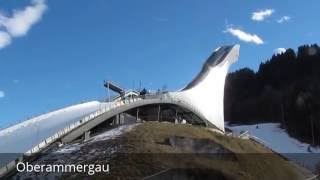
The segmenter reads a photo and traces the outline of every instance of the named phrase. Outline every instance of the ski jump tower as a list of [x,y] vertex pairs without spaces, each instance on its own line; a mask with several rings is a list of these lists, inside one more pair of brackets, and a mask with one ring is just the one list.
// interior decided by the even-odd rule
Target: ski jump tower
[[[179,113],[186,119],[191,114],[193,115],[185,120],[192,124],[201,123],[207,126],[213,127],[224,133],[224,93],[225,79],[229,68],[238,58],[240,45],[232,45],[230,46],[223,46],[216,49],[204,64],[200,72],[186,87],[179,91],[165,93],[145,96],[140,96],[138,93],[134,94],[127,93],[129,98],[117,98],[107,103],[108,106],[100,107],[98,110],[87,115],[75,122],[70,122],[65,128],[61,129],[61,121],[57,122],[51,131],[57,132],[49,137],[45,132],[40,138],[39,144],[28,143],[31,149],[26,151],[27,146],[20,149],[16,149],[17,152],[26,152],[25,155],[27,156],[38,153],[57,142],[61,144],[66,144],[83,137],[84,140],[89,137],[91,131],[94,131],[95,127],[104,126],[115,119],[123,113],[133,113],[137,122],[139,119],[139,112],[143,112],[143,108],[158,107],[158,122],[159,118],[161,107],[169,107],[174,110],[177,118]],[[31,130],[28,126],[21,126],[18,124],[19,127],[17,131],[12,131],[5,137],[16,140],[6,142],[6,146],[11,147],[19,143],[24,143],[23,138],[32,139],[37,132],[30,133],[30,136],[23,136],[18,132]],[[15,169],[17,162],[23,161],[23,157],[19,157],[0,168],[0,179]],[[121,88],[111,85],[113,89],[119,92],[122,96],[126,97],[126,93]],[[110,82],[106,86],[110,89]],[[187,116],[182,115],[187,113]]]
[[230,65],[236,62],[239,55],[240,45],[233,45],[231,46],[223,46],[216,49],[203,65],[202,69],[198,75],[183,89],[181,91],[168,93],[172,98],[180,100],[187,103],[194,108],[198,110],[198,115],[204,120],[208,126],[216,126],[219,130],[224,131],[224,95],[225,79]]
[[[160,112],[160,105],[174,105],[176,109],[182,108],[187,112],[192,113],[197,116],[200,121],[210,127],[213,127],[223,132],[225,131],[224,126],[224,95],[225,79],[229,68],[231,64],[235,63],[238,58],[240,46],[238,45],[231,45],[229,46],[221,46],[214,51],[205,62],[200,72],[187,86],[178,91],[170,92],[162,94],[150,98],[144,98],[136,105],[131,107],[131,109],[153,105],[159,105],[158,115]],[[122,92],[123,96],[126,94]],[[104,85],[109,88],[109,86]]]

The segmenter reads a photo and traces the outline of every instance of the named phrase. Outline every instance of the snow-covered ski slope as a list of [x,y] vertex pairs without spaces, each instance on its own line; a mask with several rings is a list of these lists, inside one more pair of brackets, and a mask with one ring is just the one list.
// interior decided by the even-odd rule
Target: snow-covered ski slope
[[316,163],[320,162],[320,148],[315,148],[306,143],[303,143],[289,136],[285,130],[280,128],[280,123],[261,123],[263,124],[245,125],[225,125],[230,129],[236,134],[240,134],[242,132],[248,131],[251,138],[263,144],[276,152],[281,154],[289,159],[299,163],[300,165],[304,166],[309,169],[314,170]]
[[71,106],[61,109],[45,114],[36,117],[2,130],[0,132],[0,153],[24,153],[48,137],[54,134],[68,125],[74,122],[79,120],[83,117],[108,105],[108,103],[101,103],[97,101],[92,101],[84,103]]

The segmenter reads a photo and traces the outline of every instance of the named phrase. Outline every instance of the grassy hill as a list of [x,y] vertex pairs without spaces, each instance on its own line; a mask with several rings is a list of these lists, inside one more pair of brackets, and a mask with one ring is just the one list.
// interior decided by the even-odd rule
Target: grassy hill
[[145,122],[129,128],[125,126],[121,126],[112,130],[99,132],[85,143],[79,140],[67,145],[60,147],[52,147],[46,152],[40,155],[32,164],[42,164],[46,163],[59,164],[110,164],[110,174],[101,173],[97,173],[91,176],[85,173],[39,174],[17,173],[14,178],[21,177],[25,178],[37,176],[41,178],[70,179],[83,179],[87,178],[94,179],[176,179],[238,179],[242,180],[259,179],[277,180],[278,179],[303,179],[312,176],[308,171],[289,162],[271,151],[252,141],[224,135],[204,127],[179,124],[152,122]]
[[[112,179],[123,178],[129,178],[138,179],[150,176],[159,172],[164,172],[149,178],[152,179],[166,179],[173,176],[183,179],[187,177],[197,179],[242,179],[246,180],[251,179],[303,179],[309,175],[307,171],[292,164],[273,152],[250,140],[245,140],[233,137],[222,135],[206,128],[187,125],[178,125],[167,123],[148,122],[141,124],[112,142],[122,145],[117,154],[109,163],[111,167],[111,173],[107,176]],[[98,175],[96,177],[104,178]]]

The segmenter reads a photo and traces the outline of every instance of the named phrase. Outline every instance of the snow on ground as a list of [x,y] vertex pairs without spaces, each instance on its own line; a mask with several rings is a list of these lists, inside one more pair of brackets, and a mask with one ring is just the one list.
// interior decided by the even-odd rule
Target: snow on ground
[[[249,131],[250,136],[260,142],[261,142],[269,147],[275,151],[281,153],[308,153],[308,148],[309,144],[305,143],[303,143],[289,136],[284,129],[281,129],[279,123],[265,123],[261,124],[258,124],[258,128],[256,127],[257,125],[248,125],[232,126],[228,126],[231,130],[237,133],[239,133],[242,131]],[[320,153],[320,148],[316,149],[317,148],[312,148],[312,151]]]
[[[72,144],[67,144],[62,146],[57,149],[54,147],[45,153],[40,156],[29,164],[68,164],[82,164],[86,162],[101,164],[101,162],[109,162],[121,148],[121,144],[117,143],[99,142],[107,140],[114,139],[120,136],[124,133],[129,131],[138,124],[132,124],[130,125],[123,125],[106,131],[102,133],[92,137],[88,140],[84,142],[80,142]],[[41,179],[60,179],[64,172],[42,173],[32,172],[28,172],[24,171],[15,175],[12,179],[34,179],[35,174]]]
[[89,139],[84,143],[80,144],[81,143],[77,143],[65,145],[61,148],[54,152],[55,153],[72,153],[80,150],[82,146],[86,146],[87,145],[95,142],[108,140],[117,138],[118,137],[119,137],[126,132],[127,132],[133,129],[138,124],[126,124],[128,125],[123,125],[110,130],[108,130],[98,135],[94,136]]
[[128,125],[124,125],[111,130],[107,131],[103,133],[93,137],[88,140],[90,142],[103,141],[116,138],[118,137],[122,134],[131,130],[131,129],[137,125],[138,124],[132,124]]
[[226,127],[230,128],[234,133],[239,135],[242,132],[249,131],[250,137],[263,144],[275,151],[281,154],[289,159],[294,161],[314,171],[314,167],[317,162],[320,162],[320,147],[317,148],[309,147],[310,145],[306,143],[303,143],[289,136],[284,129],[281,129],[279,123],[261,123],[263,124],[245,125],[226,125]]
[[108,105],[107,103],[101,103],[97,101],[92,101],[90,102],[84,103],[71,106],[38,116],[0,131],[0,153],[23,153],[27,151],[45,139],[51,136],[57,132],[70,124],[79,120],[83,117],[99,109]]
[[55,153],[71,153],[77,151],[79,151],[82,145],[80,143],[76,143],[74,144],[66,145],[54,152]]

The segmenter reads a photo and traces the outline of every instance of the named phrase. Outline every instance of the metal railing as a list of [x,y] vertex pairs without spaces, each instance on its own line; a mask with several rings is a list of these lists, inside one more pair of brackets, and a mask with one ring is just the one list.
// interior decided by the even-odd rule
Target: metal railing
[[119,101],[110,102],[109,106],[107,106],[94,112],[67,126],[46,139],[35,146],[29,150],[25,153],[24,153],[22,157],[19,157],[12,161],[6,164],[4,167],[0,168],[0,177],[4,176],[7,173],[14,169],[19,162],[23,161],[23,157],[32,155],[38,153],[42,150],[50,145],[54,142],[70,132],[75,129],[93,119],[113,109],[120,107],[120,106],[143,100],[152,99],[158,99],[161,101],[169,102],[182,105],[187,107],[188,108],[196,114],[200,115],[200,113],[199,109],[192,105],[190,102],[182,100],[179,98],[174,98],[166,93],[162,93],[160,94],[148,94],[140,96],[132,97]]
[[96,111],[82,118],[78,121],[72,123],[61,130],[57,132],[53,135],[47,138],[29,150],[20,157],[19,157],[12,161],[8,163],[4,166],[0,168],[0,177],[4,176],[4,175],[12,170],[16,167],[17,163],[23,161],[23,157],[26,156],[30,156],[39,152],[50,145],[54,142],[73,130],[87,122],[106,112],[123,105],[138,101],[142,99],[143,98],[138,97],[137,98],[133,98],[122,100],[124,101],[119,101],[112,103],[110,103],[110,105]]

